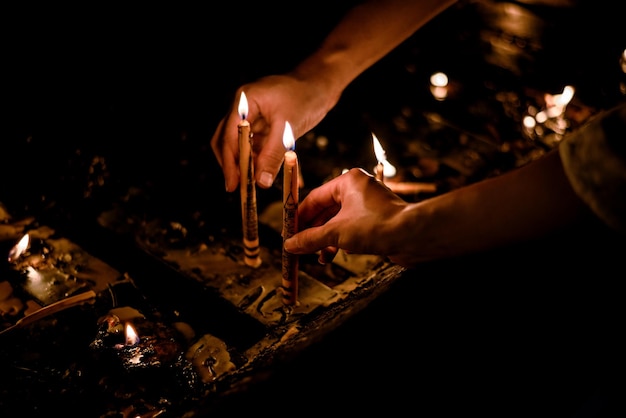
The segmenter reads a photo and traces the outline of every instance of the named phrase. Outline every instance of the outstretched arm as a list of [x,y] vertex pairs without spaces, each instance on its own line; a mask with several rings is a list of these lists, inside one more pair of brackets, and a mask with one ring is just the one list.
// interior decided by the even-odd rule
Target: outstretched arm
[[247,117],[250,122],[254,140],[255,170],[257,184],[265,189],[271,186],[281,166],[284,153],[282,135],[286,120],[290,123],[297,139],[316,126],[337,103],[343,91],[355,78],[405,40],[431,19],[453,4],[456,0],[423,0],[417,1],[395,0],[374,0],[360,4],[348,12],[336,27],[331,31],[318,49],[299,64],[289,74],[268,76],[240,87],[236,93],[230,111],[220,122],[211,140],[212,149],[224,173],[226,191],[233,191],[239,186],[238,148],[237,125],[241,119],[237,109],[240,95],[244,90],[249,103],[249,112]]
[[423,262],[469,254],[539,237],[559,229],[591,213],[575,193],[565,175],[558,151],[554,150],[546,156],[517,169],[493,178],[487,179],[417,203],[407,203],[394,194],[370,175],[358,169],[354,169],[311,191],[301,203],[299,210],[301,231],[285,241],[285,250],[298,254],[320,252],[320,262],[331,261],[339,247],[351,253],[376,254],[388,257],[391,261],[409,268]]

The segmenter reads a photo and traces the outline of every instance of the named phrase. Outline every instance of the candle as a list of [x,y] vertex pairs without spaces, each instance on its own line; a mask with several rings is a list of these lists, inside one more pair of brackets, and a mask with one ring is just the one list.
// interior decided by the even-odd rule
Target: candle
[[[297,212],[299,201],[298,160],[295,150],[295,139],[290,124],[286,121],[283,137],[283,141],[286,151],[284,155],[283,178],[283,229],[282,233],[283,241],[292,236],[298,231],[298,221]],[[293,305],[297,303],[298,285],[298,257],[285,251],[283,244],[282,261],[282,279],[283,303],[287,305]]]
[[256,193],[251,146],[252,138],[250,131],[250,125],[246,118],[248,111],[248,103],[244,91],[241,95],[238,110],[242,119],[238,125],[239,139],[239,148],[240,186],[244,255],[244,260],[247,265],[255,268],[260,266],[262,261],[260,257],[260,247],[258,233],[258,221],[257,212]]

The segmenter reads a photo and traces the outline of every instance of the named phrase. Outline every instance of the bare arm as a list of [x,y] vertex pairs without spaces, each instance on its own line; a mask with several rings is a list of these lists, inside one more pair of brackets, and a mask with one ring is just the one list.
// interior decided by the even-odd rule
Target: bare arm
[[307,79],[325,86],[331,98],[338,99],[342,91],[360,74],[390,52],[433,18],[456,2],[456,0],[425,0],[417,1],[395,0],[374,0],[361,4],[350,10],[342,20],[326,38],[319,49],[297,66],[291,75],[300,79]]
[[539,237],[562,228],[590,213],[586,206],[576,195],[565,176],[558,152],[555,150],[542,158],[516,170],[416,203],[408,203],[394,195],[368,174],[355,169],[315,189],[301,202],[299,212],[303,229],[285,242],[285,248],[290,252],[301,254],[321,251],[320,261],[330,261],[339,247],[351,252],[383,255],[402,266],[411,267],[421,262],[453,257],[496,248],[505,245]]
[[525,166],[499,176],[482,181],[416,204],[408,208],[403,221],[412,224],[415,232],[413,239],[407,239],[407,245],[411,247],[408,253],[415,256],[414,262],[473,253],[540,237],[565,227],[590,212],[587,207],[575,193],[565,175],[558,151],[554,150],[547,155]]
[[237,123],[241,120],[237,108],[240,92],[245,91],[249,104],[248,118],[254,138],[255,176],[259,187],[267,188],[271,186],[281,166],[284,153],[282,138],[285,122],[289,121],[297,139],[316,126],[336,104],[343,90],[361,73],[397,46],[423,25],[455,2],[454,0],[425,0],[417,1],[395,0],[373,0],[359,5],[352,9],[328,35],[319,48],[287,74],[268,76],[240,87],[236,93],[229,113],[220,122],[211,141],[211,146],[224,174],[226,191],[233,191],[239,186]]

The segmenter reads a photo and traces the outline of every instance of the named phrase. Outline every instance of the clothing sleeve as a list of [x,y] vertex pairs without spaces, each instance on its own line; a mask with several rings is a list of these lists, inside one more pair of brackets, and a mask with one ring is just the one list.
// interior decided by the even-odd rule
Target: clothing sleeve
[[598,113],[584,125],[564,138],[563,142],[558,146],[565,172],[575,191],[597,216],[613,229],[626,233],[626,103],[622,103],[614,108]]

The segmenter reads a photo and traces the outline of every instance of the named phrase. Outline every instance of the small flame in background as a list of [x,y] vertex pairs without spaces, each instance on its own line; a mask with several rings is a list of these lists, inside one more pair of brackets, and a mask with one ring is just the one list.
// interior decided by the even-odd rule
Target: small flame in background
[[389,178],[395,176],[397,171],[395,167],[387,161],[386,153],[382,146],[380,142],[374,133],[372,133],[373,143],[375,155],[378,162],[383,164],[383,174],[385,178]]
[[134,327],[129,323],[127,323],[125,329],[125,344],[128,346],[133,346],[139,343],[140,338],[139,337]]
[[558,94],[544,94],[545,104],[545,109],[538,109],[532,106],[528,107],[527,114],[523,117],[522,124],[526,134],[534,139],[543,137],[550,132],[554,133],[557,141],[565,134],[569,124],[565,117],[565,111],[567,106],[573,98],[575,91],[574,86],[565,86],[562,92]]
[[435,99],[439,101],[443,101],[447,97],[448,93],[448,85],[449,81],[448,77],[445,73],[441,72],[436,72],[431,75],[430,80],[430,87],[431,93]]
[[20,240],[9,252],[8,257],[8,261],[11,262],[15,261],[18,258],[29,248],[30,243],[30,239],[29,234],[25,234]]

